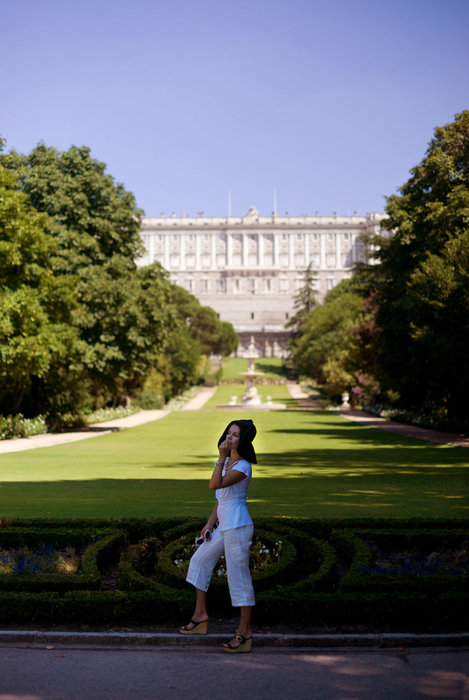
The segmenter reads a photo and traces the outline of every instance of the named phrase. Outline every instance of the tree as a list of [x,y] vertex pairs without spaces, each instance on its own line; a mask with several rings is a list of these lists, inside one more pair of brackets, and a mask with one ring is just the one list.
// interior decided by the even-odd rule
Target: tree
[[3,164],[17,174],[19,184],[37,210],[48,215],[47,228],[56,245],[48,263],[55,276],[69,275],[76,287],[78,306],[71,321],[85,344],[82,361],[87,373],[87,387],[94,397],[95,404],[121,401],[123,396],[139,387],[163,347],[171,327],[172,315],[169,308],[169,279],[159,264],[137,271],[135,260],[143,249],[139,233],[141,211],[137,208],[132,194],[105,172],[105,165],[91,158],[89,149],[73,147],[63,153],[41,144],[28,157],[14,152],[2,157]]
[[213,354],[226,356],[235,351],[238,345],[238,336],[231,323],[220,321],[217,314],[211,307],[203,306],[199,303],[198,299],[183,288],[173,285],[171,296],[171,301],[175,305],[179,317],[185,323],[192,338],[197,341],[201,353],[205,355]]
[[[47,232],[50,222],[47,214],[39,214],[32,208],[26,195],[18,191],[15,174],[6,170],[0,163],[0,409],[4,414],[15,413],[21,410],[29,416],[42,412],[54,414],[61,410],[70,410],[72,405],[80,405],[84,397],[81,386],[82,372],[81,356],[83,348],[76,331],[71,324],[72,314],[77,305],[74,279],[62,275],[54,276],[50,267],[50,259],[56,248],[54,240]],[[61,374],[65,381],[58,381]]]
[[293,334],[295,337],[305,319],[306,315],[316,307],[316,290],[317,274],[313,269],[311,261],[306,268],[303,278],[303,285],[297,291],[294,297],[294,308],[297,310],[295,314],[288,322],[285,327],[294,329]]
[[[364,315],[364,301],[360,296],[352,292],[345,292],[339,296],[335,295],[330,302],[326,299],[325,304],[316,308],[307,315],[302,325],[301,332],[293,350],[293,361],[295,369],[298,373],[313,377],[320,383],[326,383],[333,375],[338,375],[337,362],[342,366],[341,372],[343,377],[347,374],[347,386],[341,386],[341,392],[350,387],[354,379],[349,370],[344,364],[345,357],[349,355],[355,342],[351,330],[361,323]],[[326,376],[324,372],[327,363],[329,363],[330,375]],[[334,380],[335,392],[337,394],[337,382]]]
[[376,321],[380,329],[379,353],[383,372],[382,380],[389,388],[399,391],[401,406],[419,411],[440,412],[465,420],[467,413],[467,398],[469,391],[469,219],[469,110],[455,116],[455,121],[437,129],[422,162],[411,171],[411,178],[400,188],[400,194],[389,197],[386,210],[389,218],[383,224],[386,229],[394,231],[394,235],[380,253],[381,282],[378,286]]
[[19,186],[28,195],[34,208],[49,215],[53,224],[52,231],[57,241],[57,255],[54,266],[57,271],[78,274],[89,265],[101,265],[116,257],[122,258],[131,268],[135,267],[135,261],[143,251],[140,234],[142,210],[138,209],[133,195],[120,183],[116,183],[111,175],[106,173],[106,165],[92,158],[89,148],[72,146],[66,153],[40,144],[27,156],[14,151],[2,157],[3,164],[17,173]]
[[225,357],[230,355],[235,352],[238,346],[239,340],[238,336],[232,324],[228,322],[222,321],[220,323],[220,337],[216,353]]

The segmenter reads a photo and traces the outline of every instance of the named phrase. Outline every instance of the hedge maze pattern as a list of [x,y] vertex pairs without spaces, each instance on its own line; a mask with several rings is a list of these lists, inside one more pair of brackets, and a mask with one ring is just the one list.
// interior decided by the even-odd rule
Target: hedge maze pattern
[[[341,628],[363,626],[374,629],[427,631],[467,629],[469,618],[469,521],[298,520],[279,518],[256,520],[253,547],[253,580],[256,593],[255,623],[259,624]],[[0,551],[23,547],[31,549],[45,545],[56,547],[72,546],[81,552],[78,573],[69,575],[54,573],[0,573],[0,621],[4,623],[91,624],[97,626],[125,624],[152,625],[178,623],[193,610],[193,590],[185,581],[185,563],[201,523],[197,520],[127,520],[0,521]],[[209,609],[212,614],[229,615],[231,611],[227,582],[214,577],[209,592]]]

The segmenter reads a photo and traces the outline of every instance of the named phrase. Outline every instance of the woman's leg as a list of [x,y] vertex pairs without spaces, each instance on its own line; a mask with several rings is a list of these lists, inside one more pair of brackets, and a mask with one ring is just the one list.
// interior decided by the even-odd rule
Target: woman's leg
[[[196,596],[195,609],[190,622],[180,627],[180,631],[186,633],[190,632],[200,625],[200,623],[207,623],[209,618],[206,607],[207,592],[196,588],[195,590]],[[200,628],[200,633],[206,633],[207,629],[207,625],[205,625]],[[198,634],[199,630],[197,630]]]
[[[196,594],[195,608],[192,619],[198,623],[203,622],[208,620],[208,614],[206,606],[207,596],[207,592],[214,567],[224,550],[223,532],[215,530],[209,540],[204,542],[196,551],[191,559],[186,580],[194,586]],[[189,631],[197,625],[191,622],[180,629]]]
[[[237,634],[248,639],[252,638],[251,621],[252,607],[255,603],[253,587],[249,567],[249,551],[252,540],[253,526],[246,526],[225,532],[225,555],[227,566],[227,573],[232,605],[240,608],[240,619]],[[235,638],[229,643],[233,649],[239,646],[239,642]]]
[[194,614],[192,619],[198,622],[200,622],[208,620],[208,615],[206,605],[207,596],[207,592],[196,588],[195,590],[196,594],[196,598]]
[[252,610],[252,606],[240,606],[240,620],[237,631],[237,634],[247,638],[251,638],[252,636],[251,622]]

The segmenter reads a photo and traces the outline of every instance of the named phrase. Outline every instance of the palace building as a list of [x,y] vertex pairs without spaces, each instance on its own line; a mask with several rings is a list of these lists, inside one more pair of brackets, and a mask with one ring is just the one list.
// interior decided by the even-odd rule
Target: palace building
[[271,216],[262,216],[252,206],[244,217],[207,217],[201,214],[194,218],[185,215],[143,219],[141,235],[146,251],[137,263],[142,266],[158,261],[169,273],[171,281],[186,289],[199,299],[201,304],[211,306],[222,320],[232,323],[240,338],[239,355],[248,346],[252,336],[264,356],[283,355],[289,331],[284,326],[294,314],[294,295],[303,284],[304,273],[310,262],[317,278],[317,298],[321,303],[328,291],[343,279],[351,276],[354,264],[359,261],[367,262],[365,246],[359,240],[360,234],[366,231],[378,233],[384,213],[346,216],[279,216],[276,212]]

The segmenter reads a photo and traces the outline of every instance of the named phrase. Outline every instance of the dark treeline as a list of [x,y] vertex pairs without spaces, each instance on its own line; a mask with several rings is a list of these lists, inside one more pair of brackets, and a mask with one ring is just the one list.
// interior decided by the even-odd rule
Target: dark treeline
[[158,263],[138,269],[135,262],[143,251],[139,232],[143,212],[137,208],[133,195],[106,173],[106,165],[93,159],[88,148],[73,147],[64,153],[40,144],[28,155],[11,152],[0,155],[0,414],[46,415],[51,423],[60,423],[61,417],[109,405],[118,405],[143,392],[155,407],[199,380],[204,369],[204,357],[212,353],[228,355],[237,347],[237,337],[231,324],[220,322],[213,309],[201,306],[194,296],[170,283],[166,271]]
[[314,378],[335,398],[348,391],[354,403],[382,405],[434,417],[436,425],[468,428],[469,364],[469,110],[456,115],[454,122],[437,129],[421,163],[411,170],[411,177],[396,194],[388,197],[383,230],[392,232],[391,236],[363,236],[376,258],[372,265],[359,264],[350,280],[345,280],[328,294],[324,305],[318,306],[300,318],[292,338],[293,363],[297,372]]

